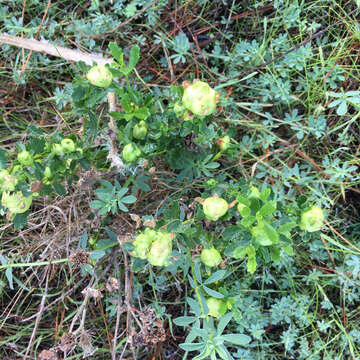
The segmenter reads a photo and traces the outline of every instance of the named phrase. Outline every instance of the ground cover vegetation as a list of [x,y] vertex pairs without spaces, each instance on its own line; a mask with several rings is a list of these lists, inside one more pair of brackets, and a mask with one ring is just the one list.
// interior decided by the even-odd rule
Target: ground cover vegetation
[[92,66],[6,45],[1,45],[0,102],[0,359],[243,359],[306,359],[321,360],[360,359],[359,305],[360,241],[359,109],[360,105],[358,54],[360,35],[358,1],[240,1],[206,0],[60,1],[14,0],[0,2],[0,33],[38,40],[114,59],[110,64]]

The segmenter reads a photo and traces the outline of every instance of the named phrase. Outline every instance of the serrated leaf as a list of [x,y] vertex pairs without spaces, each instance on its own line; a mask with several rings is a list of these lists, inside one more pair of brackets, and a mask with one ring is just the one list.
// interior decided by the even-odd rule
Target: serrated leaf
[[20,230],[25,226],[27,222],[27,218],[29,214],[29,211],[26,211],[26,212],[18,214],[15,215],[13,219],[13,224],[16,229]]
[[274,212],[276,211],[276,202],[274,201],[270,201],[268,202],[267,202],[260,208],[259,213],[264,217],[266,217],[270,215]]
[[150,112],[148,108],[146,107],[141,107],[133,113],[133,116],[140,120],[145,120],[150,116]]
[[294,222],[287,222],[287,223],[280,225],[277,230],[278,233],[281,234],[290,239],[291,238],[291,234],[290,231],[298,225]]
[[259,198],[264,202],[266,202],[271,193],[271,189],[269,188],[265,188],[260,194]]
[[123,52],[121,48],[114,42],[110,42],[109,45],[110,52],[111,54],[119,65],[122,67],[124,66]]
[[250,257],[249,255],[247,263],[247,271],[251,274],[253,274],[256,270],[257,266],[256,257]]
[[238,246],[234,251],[232,256],[236,259],[240,259],[244,258],[247,254],[248,250],[248,247],[246,246]]
[[279,242],[279,235],[275,229],[269,224],[265,222],[264,225],[264,229],[268,237],[274,245],[275,244]]
[[138,45],[133,45],[130,51],[129,58],[129,66],[128,66],[131,72],[134,68],[135,68],[137,64],[140,57],[140,49]]

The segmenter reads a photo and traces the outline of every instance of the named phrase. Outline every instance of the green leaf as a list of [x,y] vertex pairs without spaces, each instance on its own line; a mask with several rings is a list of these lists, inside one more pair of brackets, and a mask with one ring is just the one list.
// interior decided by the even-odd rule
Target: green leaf
[[106,255],[104,254],[106,254],[104,250],[95,250],[91,252],[90,259],[94,260],[98,260],[104,256]]
[[286,245],[282,245],[281,247],[288,255],[292,256],[294,252],[293,249],[292,245],[288,244]]
[[186,351],[194,351],[203,349],[205,345],[204,343],[183,343],[179,345],[180,347],[181,348]]
[[265,222],[264,223],[264,229],[266,234],[273,244],[275,244],[279,242],[279,235],[275,229],[269,224]]
[[149,109],[146,107],[142,107],[138,109],[133,113],[134,116],[140,120],[145,120],[151,115]]
[[227,350],[224,345],[221,344],[216,347],[216,351],[219,356],[224,360],[234,360],[234,359]]
[[276,202],[274,201],[268,201],[270,202],[266,202],[260,209],[258,213],[259,213],[264,217],[266,217],[270,215],[274,212],[276,211]]
[[222,338],[226,341],[240,346],[244,346],[248,344],[251,340],[252,339],[248,336],[244,334],[225,334],[227,335],[222,335]]
[[227,272],[226,270],[218,270],[207,279],[204,283],[204,284],[208,285],[220,280],[224,278],[224,277]]
[[257,265],[256,258],[248,258],[247,265],[247,271],[251,274],[252,274],[256,271]]
[[228,313],[221,317],[221,318],[218,324],[217,329],[218,334],[221,335],[225,329],[228,324],[231,320],[233,316],[233,314],[232,312],[228,312]]
[[137,64],[140,57],[140,49],[138,45],[133,45],[130,51],[129,58],[129,64],[128,68],[130,69],[130,72],[135,68]]
[[29,214],[29,211],[27,211],[25,212],[20,214],[16,214],[13,219],[13,224],[15,228],[19,230],[23,228],[26,224],[27,222],[27,218]]
[[215,298],[220,299],[224,298],[224,295],[220,293],[205,286],[203,286],[204,291],[209,295]]
[[187,297],[186,299],[188,304],[189,304],[191,311],[192,312],[197,316],[199,316],[201,314],[201,310],[199,305],[198,302],[193,299],[194,298]]
[[198,262],[197,261],[194,265],[194,275],[196,280],[200,283],[202,283],[201,268],[201,264]]
[[179,317],[173,320],[174,324],[178,326],[186,326],[196,321],[197,318],[196,317],[188,316],[181,316],[183,317]]
[[132,195],[127,195],[129,196],[126,196],[122,198],[121,197],[121,202],[128,204],[132,204],[132,203],[136,202],[137,198],[136,197]]
[[280,250],[277,248],[272,246],[271,248],[270,246],[270,254],[271,258],[274,262],[278,262],[280,259]]
[[6,151],[4,149],[0,149],[0,169],[2,169],[6,168],[8,160],[8,157]]
[[12,267],[11,269],[10,267],[6,269],[5,274],[6,277],[8,281],[10,289],[13,290],[14,290],[13,283],[13,278]]
[[86,249],[88,237],[86,230],[81,237],[80,237],[78,245],[78,248],[85,249]]
[[240,224],[246,228],[248,228],[252,226],[256,220],[256,217],[254,216],[247,216],[249,217],[244,217],[240,222]]
[[246,246],[238,246],[234,251],[232,256],[236,259],[240,259],[245,257],[247,255],[248,251],[248,247]]
[[121,188],[118,192],[117,197],[119,200],[127,193],[128,189],[129,188]]
[[348,110],[346,101],[342,101],[336,111],[336,113],[340,116],[342,116],[346,114]]
[[124,212],[128,212],[129,211],[127,207],[121,202],[119,200],[118,205],[120,210]]
[[95,191],[95,192],[98,198],[104,202],[106,203],[112,201],[114,198],[113,192],[103,188],[100,188]]
[[210,169],[214,169],[219,167],[221,165],[217,162],[211,162],[207,164],[206,163],[206,168]]
[[121,48],[114,42],[110,42],[109,45],[110,52],[111,54],[119,65],[122,67],[124,66],[123,52]]
[[287,222],[287,223],[280,225],[277,230],[278,233],[281,234],[290,239],[291,238],[291,234],[290,231],[297,226],[296,222]]
[[259,198],[264,202],[266,202],[271,193],[271,189],[269,188],[265,188],[260,194]]
[[59,183],[54,183],[53,186],[57,194],[63,196],[66,194],[66,191],[64,187]]
[[94,209],[99,209],[103,207],[105,205],[104,202],[103,202],[99,200],[94,200],[90,202],[90,207]]
[[27,145],[30,151],[34,154],[38,154],[43,152],[45,147],[45,139],[41,138],[31,138],[28,143]]
[[193,360],[199,360],[208,359],[208,358],[211,354],[211,359],[213,360],[213,358],[214,350],[213,350],[209,347],[204,345],[204,347],[200,354],[193,358]]

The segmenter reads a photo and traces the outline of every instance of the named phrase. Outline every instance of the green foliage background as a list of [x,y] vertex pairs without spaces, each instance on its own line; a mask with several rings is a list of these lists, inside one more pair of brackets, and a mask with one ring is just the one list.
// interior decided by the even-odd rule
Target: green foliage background
[[[360,245],[359,102],[358,44],[360,36],[357,1],[177,1],[52,1],[39,31],[46,5],[45,1],[0,1],[0,28],[3,33],[30,38],[37,35],[40,40],[106,56],[122,49],[126,66],[140,48],[136,69],[112,71],[116,79],[110,89],[95,88],[84,78],[89,67],[33,52],[23,72],[27,52],[7,45],[1,47],[0,93],[0,169],[16,165],[16,154],[25,148],[41,160],[35,168],[27,168],[18,186],[25,196],[35,181],[42,181],[47,165],[55,175],[42,186],[29,211],[10,220],[4,207],[0,210],[0,354],[4,359],[28,356],[36,360],[45,349],[64,356],[64,335],[73,334],[67,358],[202,359],[360,359],[359,302]],[[286,235],[280,233],[282,245],[272,252],[265,246],[255,250],[256,271],[249,271],[250,253],[234,250],[251,242],[251,233],[239,223],[244,217],[234,205],[217,223],[206,220],[198,199],[217,194],[229,202],[248,198],[252,186],[269,193],[269,220],[277,228],[290,221],[298,223],[301,212],[314,203],[322,208],[327,219],[320,232],[307,233],[298,227],[289,228],[291,249],[285,245]],[[221,94],[216,113],[184,122],[174,111],[182,95],[181,82],[198,78],[207,82]],[[146,260],[132,257],[132,241],[145,226],[153,225],[175,234],[170,265],[154,268]],[[114,145],[119,154],[127,143],[135,142],[142,152],[139,161],[117,168],[107,156]],[[200,261],[200,249],[215,246],[224,258],[219,268],[206,268]],[[226,302],[227,314],[218,319],[209,316],[205,299],[210,296]],[[50,150],[65,138],[71,138],[82,151],[56,156]],[[116,92],[115,133],[109,127],[107,92]],[[132,128],[143,119],[147,124],[147,138],[134,141]],[[230,147],[220,154],[216,140],[225,136],[231,137]],[[88,287],[101,292],[102,298],[87,297],[81,292]],[[88,265],[80,261],[84,255],[90,257]],[[211,355],[209,349],[213,344],[219,351]],[[259,210],[253,203],[252,214]]]

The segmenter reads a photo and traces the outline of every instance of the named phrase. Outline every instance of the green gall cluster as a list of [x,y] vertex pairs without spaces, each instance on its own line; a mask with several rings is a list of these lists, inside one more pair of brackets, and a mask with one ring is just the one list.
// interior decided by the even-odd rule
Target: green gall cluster
[[133,131],[133,137],[136,139],[141,140],[145,139],[145,138],[147,134],[147,126],[145,121],[143,120],[142,119],[139,123],[134,126]]
[[156,231],[147,227],[144,232],[138,235],[133,243],[134,249],[133,256],[142,259],[147,259],[151,265],[156,266],[168,266],[170,257],[172,250],[172,234],[161,231]]
[[0,191],[14,191],[16,186],[18,182],[17,178],[10,174],[9,173],[7,170],[1,170],[0,173]]
[[218,183],[218,181],[216,179],[212,178],[210,180],[209,178],[206,182],[206,186],[211,187],[216,187]]
[[113,79],[113,76],[111,72],[106,66],[102,65],[98,65],[92,67],[87,74],[86,77],[90,82],[92,85],[104,88],[108,88],[111,84]]
[[28,151],[24,150],[20,152],[19,152],[17,156],[17,159],[21,165],[26,166],[32,166],[34,165],[34,161],[33,157]]
[[210,316],[218,318],[222,316],[226,313],[227,309],[227,305],[225,301],[212,297],[210,297],[206,299],[206,303],[209,309],[209,313],[208,313]]
[[73,140],[69,139],[63,139],[61,142],[61,146],[64,153],[66,154],[71,153],[76,151],[76,146]]
[[209,249],[203,249],[201,253],[200,258],[202,263],[209,267],[213,267],[217,266],[221,263],[222,259],[219,251],[213,247]]
[[75,142],[71,139],[65,138],[67,139],[63,139],[60,144],[54,144],[52,147],[51,152],[56,155],[58,156],[62,156],[65,154],[69,154],[79,150],[79,148],[76,148],[76,146]]
[[301,229],[309,232],[313,232],[318,231],[322,228],[325,218],[324,214],[322,210],[322,209],[317,206],[314,205],[302,212],[301,217],[300,223],[300,227]]
[[203,204],[203,210],[205,215],[207,219],[214,221],[216,221],[227,212],[229,207],[228,203],[224,199],[217,197],[212,197],[206,198]]
[[32,198],[33,196],[31,195],[27,197],[24,196],[21,191],[19,191],[11,194],[8,192],[3,192],[2,197],[2,205],[8,208],[11,214],[18,214],[26,212],[30,207],[32,202]]
[[130,163],[135,161],[141,155],[141,151],[134,143],[130,143],[126,145],[125,145],[122,152],[122,157],[125,162]]
[[184,107],[195,115],[204,116],[212,114],[216,109],[217,98],[217,94],[215,90],[210,87],[207,83],[200,81],[194,81],[193,83],[185,87],[183,96],[182,101]]

